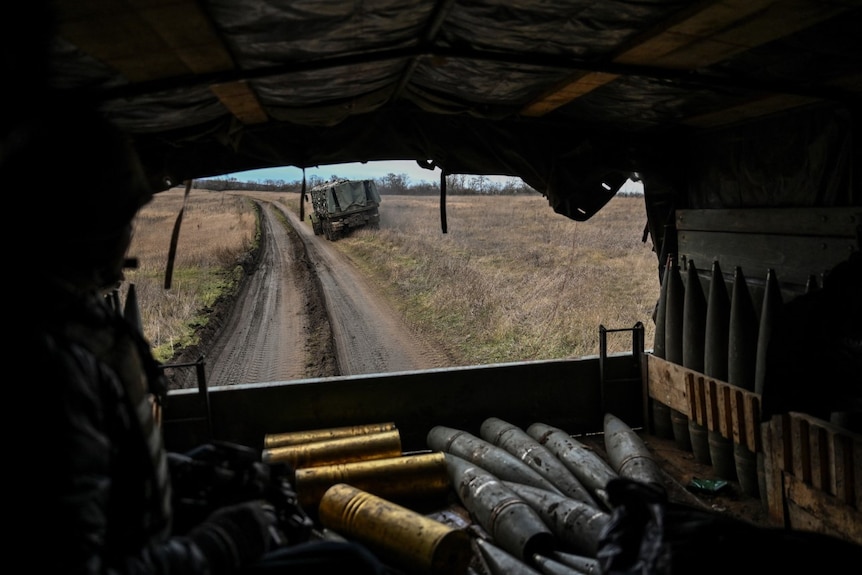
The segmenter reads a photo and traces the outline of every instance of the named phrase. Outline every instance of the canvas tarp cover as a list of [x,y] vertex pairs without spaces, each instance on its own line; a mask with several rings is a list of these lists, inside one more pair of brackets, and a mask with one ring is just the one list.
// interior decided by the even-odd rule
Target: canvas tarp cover
[[[49,49],[52,88],[94,98],[106,115],[132,137],[155,189],[166,189],[183,181],[276,166],[307,167],[384,160],[411,160],[446,173],[515,176],[547,197],[552,210],[579,221],[590,219],[630,176],[641,179],[646,193],[672,197],[677,207],[738,207],[858,204],[859,120],[862,9],[858,1],[687,2],[682,0],[520,0],[512,4],[493,0],[415,0],[360,2],[341,0],[179,0],[152,2],[57,0],[57,36]],[[46,64],[34,65],[43,28],[10,18],[10,27],[21,30],[7,59],[16,89],[5,91],[17,118],[41,117],[53,108],[34,96]],[[13,3],[17,17],[32,13]]]
[[332,193],[327,195],[327,211],[331,214],[335,214],[341,212],[351,212],[378,205],[380,201],[380,197],[376,187],[373,181],[348,181],[339,183],[331,188]]

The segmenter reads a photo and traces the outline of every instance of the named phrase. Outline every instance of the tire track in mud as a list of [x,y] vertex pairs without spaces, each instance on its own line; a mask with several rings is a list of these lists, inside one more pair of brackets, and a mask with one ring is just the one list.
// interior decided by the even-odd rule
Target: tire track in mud
[[353,375],[407,371],[445,367],[448,363],[446,354],[435,344],[420,337],[407,326],[400,315],[374,285],[334,247],[334,243],[314,234],[310,226],[300,221],[297,215],[279,205],[280,209],[304,243],[309,262],[315,271],[327,310],[341,375]]
[[328,240],[314,235],[310,227],[279,203],[252,196],[260,211],[261,245],[258,260],[211,343],[201,347],[207,350],[206,364],[208,385],[212,386],[405,371],[445,367],[448,363],[446,354],[435,344],[425,341],[410,330],[386,299]]
[[306,374],[306,358],[303,338],[297,336],[307,333],[309,319],[301,307],[305,300],[304,285],[295,270],[298,266],[294,246],[296,240],[291,238],[281,221],[276,218],[269,203],[256,202],[259,207],[261,235],[261,251],[256,268],[248,279],[227,320],[213,344],[208,362],[210,372],[207,379],[212,386],[252,382],[280,381],[304,378]]

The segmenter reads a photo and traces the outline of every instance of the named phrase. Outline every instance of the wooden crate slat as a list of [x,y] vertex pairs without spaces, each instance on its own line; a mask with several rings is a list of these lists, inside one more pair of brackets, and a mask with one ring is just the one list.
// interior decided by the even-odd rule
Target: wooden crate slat
[[783,525],[785,520],[784,513],[784,501],[782,464],[784,456],[783,421],[780,416],[774,416],[767,425],[764,425],[764,446],[765,444],[764,455],[767,495],[767,508],[770,519],[777,524]]
[[721,426],[719,405],[721,400],[717,383],[714,379],[708,379],[705,386],[707,407],[706,413],[707,417],[707,426],[710,431],[717,431],[721,433]]
[[785,526],[795,529],[815,531],[846,540],[858,544],[862,544],[862,512],[842,503],[831,495],[816,489],[789,474],[784,476],[784,496],[787,512]]
[[686,387],[684,383],[684,374],[686,369],[681,366],[654,356],[649,356],[648,374],[649,380],[649,396],[674,409],[688,415],[689,411],[688,401],[686,397]]
[[744,420],[746,421],[745,438],[745,443],[750,450],[756,453],[761,451],[761,433],[759,399],[757,395],[751,393],[742,395],[744,402]]
[[693,374],[695,397],[695,403],[697,410],[696,422],[705,427],[707,423],[707,396],[705,387],[705,379],[702,375],[694,376]]
[[801,418],[795,417],[791,419],[791,434],[793,463],[791,471],[793,476],[807,484],[811,484],[811,477],[810,444],[808,439],[809,425],[807,421]]
[[699,372],[651,355],[647,355],[648,396],[659,401],[707,426],[711,431],[719,431],[724,437],[745,445],[754,452],[762,449],[759,427],[760,421],[760,398],[758,394],[706,376]]
[[830,448],[834,465],[833,494],[840,500],[846,504],[851,505],[855,505],[853,490],[853,470],[852,443],[850,438],[837,434],[830,435]]
[[785,413],[778,416],[782,430],[781,437],[781,443],[777,446],[781,449],[782,456],[779,461],[781,466],[782,471],[791,473],[793,469],[793,455],[792,432],[792,422],[789,414]]
[[731,400],[732,390],[727,386],[717,383],[720,399],[719,404],[720,422],[721,426],[720,431],[724,438],[734,440],[733,427],[733,420]]
[[730,392],[732,418],[732,438],[735,443],[747,446],[746,435],[746,427],[744,398],[741,390],[735,389]]
[[852,506],[858,510],[862,511],[862,470],[858,469],[862,461],[862,439],[858,435],[837,432],[839,433],[829,433],[830,449],[833,465],[833,492],[835,496],[846,504]]
[[830,468],[830,460],[828,450],[827,432],[822,426],[814,425],[809,426],[809,435],[812,475],[811,478],[811,483],[814,488],[824,491],[834,495],[834,491],[831,479]]
[[653,356],[648,356],[643,374],[646,378],[645,393],[686,414],[691,418],[737,443],[741,443],[762,456],[767,510],[771,520],[786,527],[820,532],[862,543],[862,472],[858,469],[862,460],[862,436],[830,423],[808,415],[794,412],[775,415],[766,425],[760,422],[761,397],[757,394]]
[[688,416],[690,420],[697,421],[697,411],[696,394],[694,377],[692,373],[686,373],[684,379],[685,386],[687,391],[688,407]]

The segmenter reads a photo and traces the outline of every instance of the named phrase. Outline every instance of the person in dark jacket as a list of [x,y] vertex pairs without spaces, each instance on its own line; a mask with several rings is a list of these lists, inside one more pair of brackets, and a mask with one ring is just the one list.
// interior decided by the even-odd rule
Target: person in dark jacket
[[148,182],[133,144],[85,96],[62,93],[52,87],[55,65],[51,60],[56,28],[52,2],[35,0],[3,12],[16,34],[0,39],[0,66],[10,87],[0,118],[0,167],[8,251],[4,259],[11,352],[7,351],[7,442],[4,459],[7,509],[7,558],[28,571],[93,575],[159,575],[308,574],[339,570],[358,574],[387,574],[389,569],[362,545],[344,541],[306,539],[310,518],[292,505],[294,492],[282,473],[260,462],[249,447],[224,443],[205,444],[183,454],[166,452],[158,415],[168,392],[162,371],[138,325],[128,322],[112,296],[122,281],[136,213],[152,198],[154,187]]
[[134,151],[124,135],[95,110],[62,98],[54,102],[46,118],[19,123],[14,133],[4,134],[0,173],[7,193],[7,214],[28,222],[11,260],[16,278],[25,278],[25,313],[13,329],[18,344],[23,346],[27,377],[15,394],[15,406],[34,410],[23,427],[33,430],[12,469],[24,469],[33,477],[17,487],[26,514],[19,526],[36,517],[41,524],[21,532],[46,550],[29,560],[49,573],[119,574],[123,573],[229,575],[256,561],[274,545],[274,512],[264,500],[243,501],[217,510],[181,534],[174,529],[170,469],[156,413],[166,389],[162,374],[140,330],[125,319],[107,295],[121,283],[136,212],[153,197]]

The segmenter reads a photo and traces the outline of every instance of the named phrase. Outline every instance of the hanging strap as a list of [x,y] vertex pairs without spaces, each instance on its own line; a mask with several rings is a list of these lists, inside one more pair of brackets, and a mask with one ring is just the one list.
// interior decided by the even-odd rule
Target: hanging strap
[[301,193],[300,202],[300,221],[304,221],[305,217],[305,210],[306,184],[306,175],[305,168],[302,169],[303,176]]
[[177,217],[172,234],[165,277],[164,289],[169,290],[171,287],[173,270],[176,254],[179,232],[184,212],[192,185],[193,180],[185,180],[185,190],[182,207]]
[[441,169],[440,184],[440,212],[442,233],[447,233],[446,204],[446,172]]

